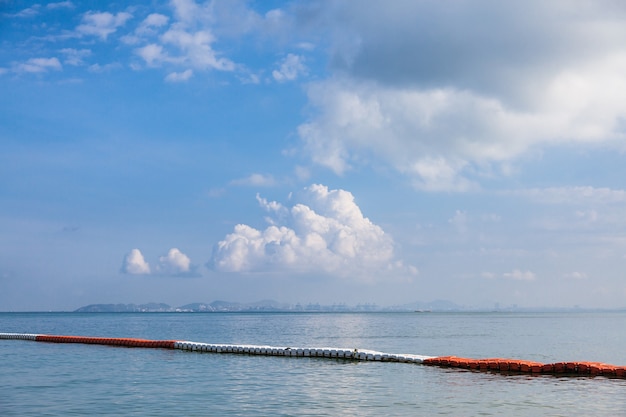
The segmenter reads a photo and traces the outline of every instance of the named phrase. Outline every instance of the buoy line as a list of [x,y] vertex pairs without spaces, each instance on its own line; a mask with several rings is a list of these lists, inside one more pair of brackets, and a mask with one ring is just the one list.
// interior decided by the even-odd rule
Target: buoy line
[[468,370],[539,375],[580,376],[602,376],[616,378],[626,378],[626,366],[618,366],[596,362],[561,362],[544,364],[540,362],[501,358],[474,359],[451,356],[438,357],[409,354],[394,354],[362,349],[283,347],[251,345],[216,344],[172,340],[153,340],[133,338],[113,338],[17,333],[0,333],[0,339],[9,339],[56,343],[74,343],[146,348],[174,349],[197,352],[299,357],[317,357],[364,361],[373,361],[411,363]]

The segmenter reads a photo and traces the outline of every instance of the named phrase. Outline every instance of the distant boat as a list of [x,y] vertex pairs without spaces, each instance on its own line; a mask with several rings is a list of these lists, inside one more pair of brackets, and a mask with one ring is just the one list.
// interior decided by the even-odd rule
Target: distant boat
[[420,310],[416,310],[413,312],[418,313],[429,313],[433,311],[429,309],[418,309]]

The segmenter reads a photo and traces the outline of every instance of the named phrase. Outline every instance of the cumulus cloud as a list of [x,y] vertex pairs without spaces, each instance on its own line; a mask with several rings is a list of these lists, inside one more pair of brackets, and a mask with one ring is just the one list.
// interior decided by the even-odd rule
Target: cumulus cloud
[[196,3],[195,1],[191,0],[172,0],[171,4],[174,8],[175,14],[178,19],[184,22],[190,22],[194,20],[199,18],[203,13],[203,8]]
[[184,30],[176,29],[170,29],[160,38],[163,42],[176,48],[180,51],[178,58],[181,62],[188,63],[196,68],[205,69],[215,69],[225,71],[232,71],[235,66],[233,62],[226,58],[220,57],[213,49],[211,45],[215,42],[215,38],[209,30],[201,30],[194,32],[188,32]]
[[236,65],[229,59],[218,56],[218,53],[212,48],[215,38],[209,30],[201,30],[193,32],[177,28],[167,30],[159,39],[160,43],[152,43],[136,49],[136,53],[145,61],[148,66],[158,66],[166,63],[176,65],[181,65],[190,66],[197,69],[206,70],[213,69],[223,71],[233,71]]
[[114,15],[108,12],[93,12],[91,11],[84,14],[80,25],[76,27],[76,32],[81,35],[87,35],[100,37],[102,40],[106,40],[110,34],[114,33],[117,29],[125,24],[128,20],[132,18],[132,14],[125,12],[119,12]]
[[125,257],[122,265],[121,272],[124,273],[134,275],[141,275],[150,274],[151,270],[149,264],[145,260],[142,253],[139,249],[132,249]]
[[133,275],[144,275],[175,276],[193,276],[197,275],[196,266],[192,265],[189,257],[177,248],[171,248],[166,255],[160,256],[153,270],[145,259],[142,253],[139,249],[132,249],[125,257],[121,269],[122,273]]
[[158,274],[169,275],[179,275],[191,272],[191,262],[189,257],[176,248],[172,248],[168,251],[167,255],[159,257],[159,263],[157,264],[156,271]]
[[[236,73],[241,82],[259,84],[259,71],[235,62],[216,47],[218,40],[240,39],[252,33],[264,41],[270,39],[272,43],[282,43],[290,40],[294,33],[291,29],[294,23],[292,16],[280,9],[271,10],[264,14],[258,13],[245,2],[198,2],[191,0],[171,0],[170,5],[173,10],[172,18],[159,14],[151,14],[141,23],[133,33],[122,38],[125,43],[140,46],[134,51],[151,67],[157,67],[166,64],[173,68],[191,68],[195,70],[213,70]],[[306,72],[303,55],[288,54],[279,65],[272,75],[276,80],[285,81],[294,80]]]
[[137,49],[135,52],[145,61],[148,66],[154,66],[168,59],[164,52],[163,47],[160,45],[152,43]]
[[394,244],[392,238],[384,233],[382,228],[363,216],[351,193],[342,189],[330,190],[324,185],[310,185],[298,196],[301,201],[290,207],[257,196],[258,203],[272,216],[267,220],[270,224],[266,229],[260,230],[244,224],[236,225],[234,230],[215,246],[210,264],[215,270],[237,272],[272,271],[317,272],[367,279],[409,272],[414,274],[418,271],[413,267],[404,267],[401,262],[394,259]]
[[119,39],[123,42],[130,45],[135,45],[143,42],[147,42],[147,39],[156,36],[163,27],[166,27],[169,21],[169,17],[158,13],[152,13],[145,18],[136,28],[133,32],[123,36]]
[[317,112],[299,128],[299,134],[313,161],[341,174],[353,166],[375,158],[413,179],[417,188],[432,191],[450,190],[465,191],[475,187],[480,176],[499,169],[503,175],[509,162],[533,149],[572,143],[594,145],[601,143],[616,147],[623,146],[623,121],[626,116],[626,98],[620,93],[626,89],[626,45],[617,39],[626,39],[626,7],[610,1],[547,2],[532,0],[521,5],[480,0],[472,3],[418,2],[367,3],[352,3],[312,10],[320,25],[331,22],[331,67],[335,76],[311,85],[308,90],[309,102]]
[[138,27],[135,32],[142,35],[148,34],[153,34],[157,28],[165,26],[169,22],[169,17],[161,14],[156,13],[152,13],[146,17]]

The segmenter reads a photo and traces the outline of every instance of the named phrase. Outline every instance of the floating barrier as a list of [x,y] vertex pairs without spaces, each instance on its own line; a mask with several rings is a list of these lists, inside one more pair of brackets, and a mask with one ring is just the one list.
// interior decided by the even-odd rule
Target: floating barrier
[[129,347],[156,348],[171,349],[212,353],[226,353],[271,356],[307,357],[333,358],[366,361],[378,361],[412,363],[421,363],[426,359],[431,357],[426,356],[407,354],[389,354],[375,351],[359,349],[343,349],[330,347],[322,348],[287,347],[247,345],[217,344],[212,344],[187,341],[165,340],[153,340],[130,338],[112,338],[54,335],[34,334],[0,333],[0,339],[9,339],[28,340],[53,343],[70,343],[93,344]]
[[451,356],[433,357],[425,359],[422,364],[426,365],[495,372],[508,373],[545,374],[549,375],[572,376],[600,376],[620,378],[626,378],[626,366],[618,366],[597,362],[565,362],[549,363],[545,364],[540,362],[501,358],[474,359]]
[[174,349],[197,352],[244,354],[251,355],[328,358],[361,361],[372,361],[410,363],[441,367],[512,374],[518,373],[536,375],[581,376],[593,377],[600,376],[615,378],[626,378],[626,366],[618,366],[596,362],[562,362],[545,364],[540,362],[501,358],[472,359],[453,356],[436,357],[410,354],[395,354],[359,349],[287,347],[199,343],[190,341],[137,339],[133,338],[112,338],[14,333],[0,333],[0,339],[9,339],[56,343],[74,343],[146,348]]

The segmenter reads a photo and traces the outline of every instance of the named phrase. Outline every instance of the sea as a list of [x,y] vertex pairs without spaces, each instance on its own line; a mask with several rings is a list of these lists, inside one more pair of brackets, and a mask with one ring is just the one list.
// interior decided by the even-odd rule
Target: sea
[[[390,362],[361,362],[332,358],[263,356],[75,344],[61,344],[16,340],[0,340],[0,416],[415,416],[626,416],[626,380],[616,378],[515,375]],[[323,313],[258,313],[0,313],[0,332],[180,340],[208,343],[266,345],[286,347],[331,347],[434,356],[453,355],[474,358],[501,357],[539,361],[546,363],[565,361],[594,361],[626,366],[626,312],[571,312],[525,313],[513,312],[457,313],[419,312]]]

